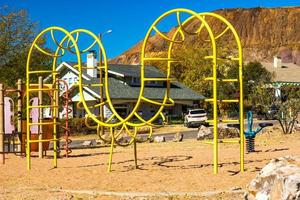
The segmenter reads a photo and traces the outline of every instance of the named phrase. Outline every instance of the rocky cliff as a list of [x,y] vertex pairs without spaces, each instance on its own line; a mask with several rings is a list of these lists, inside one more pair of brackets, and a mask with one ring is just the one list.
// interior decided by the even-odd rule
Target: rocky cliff
[[[291,62],[300,64],[300,7],[286,7],[282,8],[263,8],[241,9],[240,8],[234,9],[226,9],[214,11],[228,19],[236,29],[241,39],[244,52],[244,59],[248,60],[271,61],[273,56],[276,55],[282,56],[283,62]],[[140,52],[142,41],[140,42],[119,56],[111,60],[110,63],[138,64],[140,61]],[[151,44],[150,49],[153,51],[158,53],[164,51],[166,46],[166,42],[156,35],[151,38]],[[222,27],[217,23],[212,25],[214,30],[222,30]]]

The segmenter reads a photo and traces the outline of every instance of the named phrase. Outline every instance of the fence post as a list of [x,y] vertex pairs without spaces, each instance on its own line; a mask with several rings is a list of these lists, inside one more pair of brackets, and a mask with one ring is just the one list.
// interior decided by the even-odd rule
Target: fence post
[[18,115],[17,122],[17,131],[18,135],[20,138],[20,145],[18,147],[17,151],[20,152],[21,152],[22,140],[22,80],[20,79],[18,79],[17,86],[17,114],[18,112],[17,117]]
[[5,160],[4,145],[4,93],[3,84],[0,84],[0,153],[1,151],[0,157],[1,155],[0,159],[2,160],[2,164],[5,164]]

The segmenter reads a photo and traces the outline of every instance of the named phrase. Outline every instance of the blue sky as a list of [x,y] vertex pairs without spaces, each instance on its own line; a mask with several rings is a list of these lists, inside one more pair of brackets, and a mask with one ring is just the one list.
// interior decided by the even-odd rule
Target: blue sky
[[233,8],[267,7],[296,6],[300,6],[300,0],[223,0],[85,0],[22,0],[1,0],[0,5],[7,5],[12,9],[27,9],[32,20],[39,22],[40,30],[50,26],[61,26],[68,30],[80,28],[88,29],[96,33],[104,32],[112,28],[112,33],[108,34],[103,37],[103,42],[109,58],[112,58],[120,54],[142,39],[143,39],[149,27],[156,18],[166,11],[175,8],[181,7],[191,9],[198,12],[209,11],[225,8]]

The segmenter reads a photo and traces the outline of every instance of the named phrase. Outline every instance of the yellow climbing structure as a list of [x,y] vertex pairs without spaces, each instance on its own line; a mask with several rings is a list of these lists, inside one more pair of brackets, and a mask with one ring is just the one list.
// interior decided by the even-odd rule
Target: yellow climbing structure
[[[137,162],[137,155],[136,142],[144,142],[151,138],[152,134],[153,121],[160,117],[164,118],[162,113],[165,107],[172,107],[175,103],[170,96],[170,89],[172,80],[171,76],[172,64],[180,61],[172,57],[172,52],[174,44],[179,43],[183,43],[188,35],[196,35],[206,29],[209,38],[208,41],[211,47],[211,54],[203,58],[211,60],[212,77],[207,77],[206,81],[212,81],[213,85],[213,96],[205,100],[213,104],[213,119],[209,122],[213,124],[214,130],[213,149],[214,159],[214,173],[218,173],[218,121],[217,107],[218,103],[239,103],[239,119],[233,120],[222,120],[222,122],[233,122],[240,123],[240,140],[226,140],[229,142],[235,142],[240,144],[240,155],[241,171],[244,171],[244,146],[243,107],[242,50],[239,37],[232,25],[224,18],[219,15],[212,13],[199,13],[186,9],[175,9],[167,12],[160,16],[150,27],[145,37],[141,52],[141,75],[140,92],[132,111],[125,117],[120,116],[115,109],[110,95],[107,58],[105,50],[99,38],[90,31],[82,29],[77,29],[69,32],[62,28],[58,27],[50,27],[41,32],[35,39],[30,49],[27,62],[26,71],[26,90],[27,97],[31,97],[35,93],[42,91],[53,91],[54,99],[50,105],[39,105],[38,108],[51,108],[54,112],[53,116],[57,115],[57,104],[55,99],[58,98],[58,87],[54,84],[59,72],[56,71],[57,65],[57,59],[62,56],[67,52],[74,54],[77,58],[77,63],[76,67],[79,73],[79,81],[77,87],[79,88],[80,100],[77,107],[86,110],[86,125],[90,128],[95,129],[101,139],[111,144],[108,166],[108,171],[111,171],[112,163],[113,149],[115,145],[126,146],[133,144],[134,148],[135,167],[138,167]],[[30,119],[30,109],[34,107],[29,105],[29,98],[27,98],[27,145],[26,151],[29,170],[31,165],[30,158],[30,143],[37,142],[47,142],[52,141],[54,145],[53,151],[54,157],[53,156],[54,167],[57,167],[57,119],[54,117],[52,122],[44,122],[41,120],[37,123],[33,124]],[[232,33],[238,48],[236,57],[230,57],[230,60],[237,61],[239,68],[239,77],[233,77],[229,79],[219,79],[217,76],[217,70],[219,58],[217,56],[217,42],[228,30]],[[83,66],[81,60],[82,55],[98,46],[103,56],[103,62],[98,62],[97,71],[104,70],[104,80],[97,83],[89,83],[83,80],[83,71],[95,67],[91,66]],[[148,46],[150,37],[153,32],[168,42],[168,51],[166,57],[149,57],[146,51]],[[160,101],[150,99],[144,95],[145,89],[145,83],[149,81],[160,81],[166,83],[166,88],[163,99]],[[33,71],[31,67],[31,56],[34,49],[46,55],[51,57],[53,61],[51,70],[43,70]],[[54,130],[53,139],[47,140],[31,140],[30,135],[30,125],[52,125]],[[239,82],[239,98],[235,99],[224,99],[219,100],[217,88],[218,84],[225,84],[229,82]],[[167,72],[165,77],[155,78],[145,76],[145,68],[150,62],[167,62]],[[177,26],[171,37],[159,30],[158,25],[161,20],[170,15],[175,15],[177,20]],[[51,75],[53,83],[51,88],[32,88],[32,85],[37,84],[31,82],[31,76],[36,74],[41,75]],[[105,100],[102,96],[98,102],[92,105],[87,101],[84,92],[84,88],[97,88],[100,90],[105,90]],[[148,103],[157,106],[157,111],[150,119],[144,119],[138,112],[142,103]],[[48,51],[38,46],[39,42],[46,34],[50,34],[52,40],[57,47],[54,53]],[[206,19],[209,16],[219,20],[227,26],[221,34],[215,34]],[[94,114],[94,109],[99,108],[103,109],[105,105],[111,110],[112,114],[109,118],[101,121],[101,117]],[[149,126],[149,133],[147,139],[140,139],[137,134],[139,127]],[[195,32],[190,32],[184,28],[193,20],[198,20],[200,25]],[[90,45],[84,48],[80,47],[78,41],[82,35],[88,36],[91,41]],[[99,129],[107,127],[110,137],[106,139]],[[130,138],[129,142],[121,143],[117,140],[125,134]],[[58,42],[55,36],[55,31],[65,36]],[[182,22],[180,16],[186,14],[191,16]],[[91,119],[96,125],[88,124]]]
[[[233,26],[223,17],[214,13],[196,13],[190,10],[184,9],[175,9],[167,12],[162,15],[152,24],[147,33],[142,48],[141,59],[142,69],[144,69],[146,62],[151,64],[151,62],[167,62],[167,75],[166,79],[160,79],[167,82],[167,87],[166,98],[170,98],[168,92],[170,88],[170,73],[172,68],[172,64],[180,61],[172,57],[172,52],[174,44],[183,43],[188,35],[199,35],[204,29],[207,31],[209,39],[206,42],[210,42],[212,54],[204,57],[204,59],[209,59],[211,62],[212,76],[204,80],[212,82],[212,91],[213,96],[205,100],[206,101],[212,103],[213,107],[213,119],[207,121],[213,125],[213,130],[214,137],[213,141],[206,142],[213,145],[213,173],[218,173],[218,142],[229,143],[240,143],[240,170],[244,172],[244,146],[243,101],[243,78],[242,69],[243,63],[241,42],[237,33]],[[238,66],[238,77],[234,77],[226,79],[221,79],[217,77],[217,70],[219,61],[225,58],[217,58],[217,40],[221,40],[226,32],[230,32],[234,37],[236,43],[238,55],[234,57],[228,56],[226,59],[237,62]],[[155,33],[163,39],[168,42],[168,52],[167,57],[146,57],[147,45],[149,44],[149,40],[153,32]],[[240,123],[240,139],[229,139],[220,141],[218,138],[218,122],[229,123]],[[219,103],[239,103],[239,114],[238,119],[228,120],[219,119],[217,111],[217,107]],[[218,84],[225,84],[238,81],[239,85],[239,97],[235,99],[218,99]],[[176,15],[177,23],[177,27],[171,37],[165,34],[157,28],[160,21],[170,15]],[[206,18],[209,17],[214,18],[225,24],[226,28],[221,33],[217,34],[214,33],[212,28]],[[184,27],[196,19],[199,25],[194,32],[190,32]],[[185,14],[191,15],[185,21],[181,22],[181,16]]]

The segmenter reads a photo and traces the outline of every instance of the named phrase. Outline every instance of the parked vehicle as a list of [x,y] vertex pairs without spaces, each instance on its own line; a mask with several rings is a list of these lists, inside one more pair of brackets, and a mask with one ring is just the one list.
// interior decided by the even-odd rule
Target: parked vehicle
[[198,127],[203,124],[207,124],[206,122],[207,118],[207,114],[205,110],[203,109],[190,109],[186,115],[185,114],[184,121],[184,125],[187,127],[191,127],[193,126]]
[[258,111],[257,114],[257,118],[261,120],[262,119],[269,120],[274,119],[276,118],[276,114],[277,114],[279,110],[278,105],[277,107],[274,103],[266,112]]

